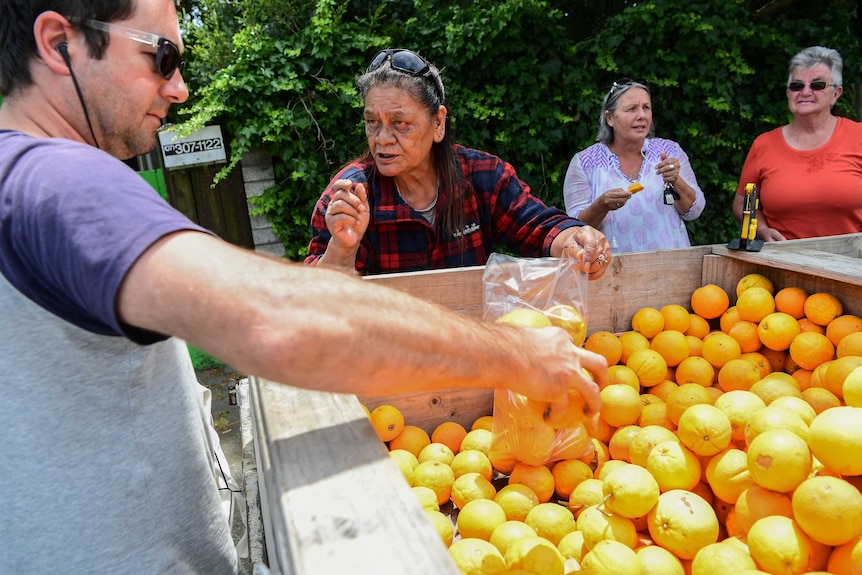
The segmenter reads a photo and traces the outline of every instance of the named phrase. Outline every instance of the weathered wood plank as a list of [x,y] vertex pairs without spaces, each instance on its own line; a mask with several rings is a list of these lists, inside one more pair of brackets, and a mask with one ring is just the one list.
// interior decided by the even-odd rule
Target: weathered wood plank
[[376,435],[355,396],[317,392],[291,387],[252,377],[250,388],[257,431],[258,473],[263,476],[261,495],[264,515],[268,518],[266,535],[270,566],[274,571],[286,575],[368,572],[378,574],[402,575],[406,573],[458,575],[446,549],[397,467]]

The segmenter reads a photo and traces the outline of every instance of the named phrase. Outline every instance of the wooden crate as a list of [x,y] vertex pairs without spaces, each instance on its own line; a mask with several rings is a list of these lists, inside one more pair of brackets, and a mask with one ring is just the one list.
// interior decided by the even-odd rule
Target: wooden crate
[[[359,399],[370,408],[385,402],[401,408],[408,422],[430,430],[448,419],[467,425],[481,415],[491,414],[492,390],[453,390],[373,398],[315,392],[294,388],[252,377],[249,386],[269,565],[274,573],[301,574],[355,573],[437,575],[458,573],[446,550],[364,415]],[[588,285],[587,304],[588,331],[607,330],[618,332],[629,329],[634,311],[645,306],[659,307],[673,303],[689,306],[691,292],[700,285],[711,282],[725,288],[734,303],[736,282],[747,273],[760,272],[774,281],[777,287],[796,285],[811,291],[827,291],[842,299],[846,313],[862,314],[862,234],[768,244],[759,252],[738,252],[719,245],[621,255],[615,257],[605,277]],[[472,317],[482,318],[482,266],[442,271],[384,275],[367,278],[442,304]]]

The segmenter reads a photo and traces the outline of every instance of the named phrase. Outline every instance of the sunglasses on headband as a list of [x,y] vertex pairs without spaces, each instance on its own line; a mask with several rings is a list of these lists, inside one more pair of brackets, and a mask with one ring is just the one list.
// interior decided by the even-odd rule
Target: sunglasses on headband
[[[827,87],[831,87],[835,85],[822,80],[817,80],[819,81],[814,81],[807,85],[809,85],[812,91],[822,91]],[[787,85],[787,89],[793,92],[800,92],[805,89],[806,84],[801,81],[792,81]]]
[[178,68],[181,72],[185,65],[185,61],[181,58],[178,46],[169,40],[150,33],[140,31],[110,23],[89,19],[83,23],[88,27],[112,34],[118,34],[133,40],[149,45],[157,50],[155,57],[156,70],[164,79],[169,80]]

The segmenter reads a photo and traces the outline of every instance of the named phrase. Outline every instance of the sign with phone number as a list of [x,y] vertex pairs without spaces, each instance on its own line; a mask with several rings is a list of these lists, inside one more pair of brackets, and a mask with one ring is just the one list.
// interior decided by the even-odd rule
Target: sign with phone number
[[226,152],[220,126],[208,126],[183,137],[179,132],[159,132],[158,135],[162,153],[164,167],[169,170],[184,167],[224,162],[226,161]]

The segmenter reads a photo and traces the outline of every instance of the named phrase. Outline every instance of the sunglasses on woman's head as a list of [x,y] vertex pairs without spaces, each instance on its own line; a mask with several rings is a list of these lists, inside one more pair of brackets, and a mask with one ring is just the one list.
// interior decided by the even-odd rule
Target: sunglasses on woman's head
[[442,101],[444,97],[442,92],[442,88],[436,79],[429,74],[431,67],[427,60],[412,51],[405,49],[386,49],[377,54],[366,69],[366,73],[372,72],[380,68],[386,61],[390,61],[390,67],[395,70],[413,76],[421,77],[426,79],[432,84],[435,91]]
[[[809,85],[812,91],[821,91],[828,87],[834,86],[834,84],[826,83],[828,82],[820,80],[818,81],[814,81],[807,85]],[[799,92],[805,89],[806,84],[801,81],[794,81],[787,84],[787,89],[793,92]]]
[[149,45],[157,50],[155,56],[156,70],[164,79],[169,80],[178,68],[181,72],[185,66],[185,61],[181,58],[178,46],[169,40],[150,33],[140,31],[110,23],[89,19],[84,22],[85,26],[111,34],[118,34],[133,40]]
[[630,87],[634,85],[641,85],[645,86],[649,89],[649,82],[644,79],[622,78],[614,81],[610,89],[611,94],[619,90]]

